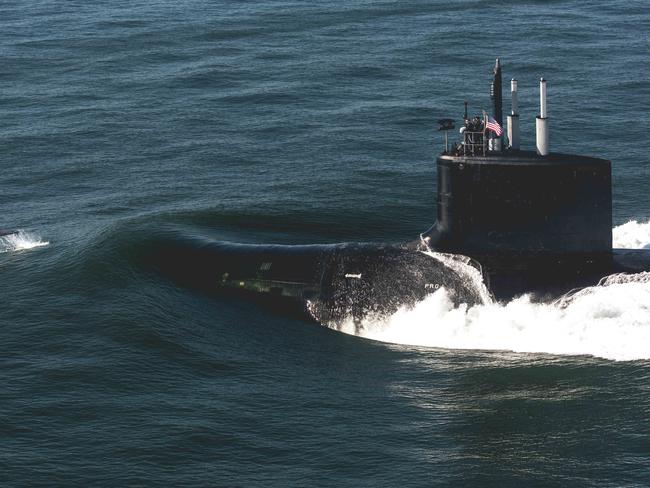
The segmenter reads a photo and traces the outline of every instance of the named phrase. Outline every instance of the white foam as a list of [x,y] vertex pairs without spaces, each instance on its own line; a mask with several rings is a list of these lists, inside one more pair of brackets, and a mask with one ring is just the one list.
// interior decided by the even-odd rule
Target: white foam
[[18,232],[0,237],[0,253],[24,250],[38,247],[47,246],[50,242],[41,240],[41,238],[35,234],[21,230],[18,231]]
[[[375,340],[399,344],[455,349],[503,350],[518,352],[569,355],[590,355],[613,360],[631,360],[650,359],[650,271],[636,274],[616,274],[603,278],[597,286],[587,288],[568,294],[552,303],[533,303],[527,294],[503,304],[488,300],[482,305],[454,307],[446,290],[440,289],[412,308],[402,308],[389,317],[367,317],[359,327],[350,320],[338,326],[338,330]],[[614,248],[650,248],[650,222],[640,223],[632,221],[613,229]],[[447,255],[427,253],[477,282],[475,286],[486,288],[480,279],[480,273],[472,271],[471,267],[459,268],[458,261],[450,262]]]
[[613,229],[613,248],[620,248],[645,249],[650,249],[650,220],[644,223],[640,223],[636,220],[632,220],[622,225],[618,226]]
[[[389,317],[368,319],[355,332],[361,336],[385,342],[453,349],[506,350],[520,352],[572,355],[591,355],[614,360],[650,359],[650,284],[645,276],[640,282],[632,281],[588,288],[583,290],[564,301],[559,301],[552,304],[532,303],[527,295],[504,304],[494,303],[469,307],[465,305],[454,307],[445,289],[439,290],[411,309],[402,309]],[[354,324],[347,323],[340,329],[351,334],[355,331]]]

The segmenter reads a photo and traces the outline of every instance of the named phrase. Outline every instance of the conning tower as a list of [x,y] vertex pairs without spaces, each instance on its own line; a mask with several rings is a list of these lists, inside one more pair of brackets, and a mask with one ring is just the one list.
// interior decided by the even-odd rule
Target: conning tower
[[[437,220],[433,227],[421,236],[428,247],[439,251],[467,255],[479,261],[490,275],[505,270],[510,274],[525,272],[528,280],[546,281],[565,275],[573,276],[597,271],[610,266],[612,249],[611,163],[606,159],[549,152],[548,121],[546,102],[546,80],[540,80],[540,113],[536,119],[536,151],[519,150],[519,117],[517,103],[517,80],[511,82],[512,110],[508,118],[508,142],[504,141],[501,115],[501,64],[497,58],[491,88],[492,114],[484,113],[471,119],[465,114],[460,142],[445,150],[437,159]],[[446,119],[443,130],[452,128],[451,120]]]

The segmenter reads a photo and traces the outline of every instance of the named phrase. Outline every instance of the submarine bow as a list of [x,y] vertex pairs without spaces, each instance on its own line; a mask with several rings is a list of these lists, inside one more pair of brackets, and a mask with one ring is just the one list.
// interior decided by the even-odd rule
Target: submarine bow
[[179,238],[162,245],[153,256],[155,266],[179,284],[206,292],[247,298],[282,312],[309,318],[333,328],[350,318],[360,325],[366,316],[392,314],[401,307],[413,305],[442,288],[447,289],[454,304],[466,303],[471,305],[485,302],[486,295],[476,284],[475,277],[470,275],[468,263],[457,257],[443,257],[400,246],[353,243],[326,245],[261,245],[228,243],[196,238]]

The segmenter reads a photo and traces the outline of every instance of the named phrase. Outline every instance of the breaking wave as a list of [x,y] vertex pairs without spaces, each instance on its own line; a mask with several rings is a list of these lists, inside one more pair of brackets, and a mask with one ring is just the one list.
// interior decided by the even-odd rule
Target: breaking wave
[[[367,318],[360,326],[350,321],[340,325],[339,330],[371,339],[391,343],[453,349],[505,350],[517,352],[569,355],[588,355],[614,360],[631,360],[650,359],[650,271],[636,274],[617,274],[606,277],[597,285],[566,295],[551,303],[534,303],[528,294],[504,303],[488,301],[480,305],[454,307],[447,290],[440,289],[412,308],[402,308],[390,316]],[[643,224],[633,221],[613,229],[615,248],[650,248],[650,222]],[[473,279],[480,280],[478,272]]]
[[1,253],[31,249],[37,247],[47,246],[50,242],[44,241],[37,235],[23,230],[20,230],[14,233],[0,237],[0,253]]

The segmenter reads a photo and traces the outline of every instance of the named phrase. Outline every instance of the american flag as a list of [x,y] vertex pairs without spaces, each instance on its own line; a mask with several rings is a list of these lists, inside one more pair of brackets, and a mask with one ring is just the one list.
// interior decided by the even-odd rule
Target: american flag
[[499,124],[493,117],[489,116],[488,117],[488,121],[486,125],[486,129],[493,131],[497,136],[501,136],[503,132],[502,128]]

